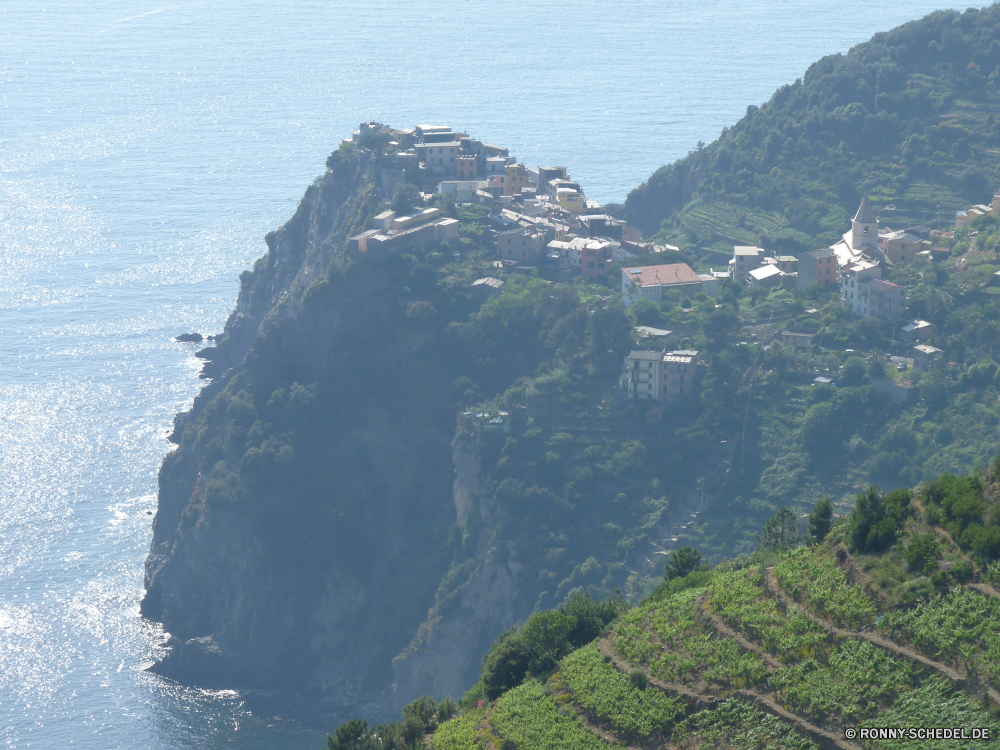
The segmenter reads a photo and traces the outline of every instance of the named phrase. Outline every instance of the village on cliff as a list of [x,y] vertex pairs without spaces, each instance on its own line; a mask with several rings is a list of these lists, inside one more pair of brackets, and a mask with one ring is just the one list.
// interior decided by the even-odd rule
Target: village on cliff
[[[700,294],[715,297],[724,281],[732,279],[753,289],[803,289],[812,285],[839,286],[839,305],[855,317],[874,319],[891,330],[892,338],[914,344],[907,357],[894,357],[900,368],[926,369],[943,352],[929,343],[936,331],[932,323],[907,316],[907,289],[885,277],[894,265],[921,255],[937,261],[948,257],[948,248],[935,246],[934,235],[952,236],[920,224],[897,231],[881,225],[867,196],[862,200],[849,228],[835,244],[795,255],[776,254],[760,247],[734,244],[728,267],[697,272],[686,263],[630,265],[632,259],[677,253],[678,247],[643,240],[640,230],[602,210],[601,204],[587,199],[582,185],[562,166],[530,168],[509,154],[508,149],[478,140],[443,125],[421,125],[400,131],[378,122],[366,122],[343,143],[342,148],[370,148],[374,142],[391,154],[391,167],[382,172],[380,188],[388,199],[404,184],[418,185],[425,200],[436,194],[448,196],[457,204],[475,204],[488,208],[489,237],[498,270],[517,273],[539,273],[566,283],[574,276],[587,279],[621,273],[620,299],[627,309],[644,299],[658,305],[675,289],[687,298]],[[697,350],[634,350],[625,361],[619,384],[628,398],[669,403],[692,394],[700,372]],[[357,256],[380,257],[429,241],[445,241],[459,236],[460,222],[432,206],[400,215],[389,209],[375,216],[373,227],[349,239],[349,252]],[[811,348],[818,330],[790,325],[779,333],[784,342]],[[956,229],[962,229],[978,216],[998,214],[1000,194],[991,205],[978,205],[956,214]],[[502,293],[503,279],[489,275],[472,284],[488,295]],[[895,399],[910,400],[916,389],[901,387],[886,392]],[[666,336],[672,332],[639,325],[638,336]],[[817,376],[817,382],[834,382],[831,378]]]

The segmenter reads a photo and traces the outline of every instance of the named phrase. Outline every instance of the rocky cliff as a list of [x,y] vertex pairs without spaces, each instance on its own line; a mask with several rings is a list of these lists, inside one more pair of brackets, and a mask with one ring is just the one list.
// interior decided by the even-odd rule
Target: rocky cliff
[[[399,281],[391,269],[356,266],[342,256],[347,236],[360,228],[380,204],[377,156],[360,151],[332,156],[327,173],[308,189],[293,219],[267,237],[268,253],[241,277],[239,301],[204,372],[211,380],[188,413],[178,416],[174,438],[179,447],[164,460],[141,613],[164,624],[173,649],[153,670],[185,682],[208,686],[285,688],[313,716],[380,715],[383,694],[392,681],[391,659],[406,648],[423,619],[450,558],[445,535],[456,517],[450,494],[454,413],[423,393],[436,375],[421,354],[433,333],[400,324]],[[396,378],[401,357],[408,357],[407,376]]]

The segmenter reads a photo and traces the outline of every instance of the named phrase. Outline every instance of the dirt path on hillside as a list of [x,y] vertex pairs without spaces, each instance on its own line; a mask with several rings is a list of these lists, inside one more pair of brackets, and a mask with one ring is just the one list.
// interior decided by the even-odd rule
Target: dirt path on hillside
[[[649,685],[654,685],[660,690],[669,694],[683,696],[689,708],[700,710],[713,708],[722,700],[717,697],[704,694],[680,684],[661,680],[647,671]],[[601,655],[611,658],[611,662],[621,672],[628,674],[634,667],[618,655],[612,642],[606,639],[601,639],[597,644]]]
[[703,594],[697,601],[697,607],[701,613],[719,633],[735,641],[743,648],[760,656],[768,666],[770,671],[776,670],[781,666],[775,657],[756,644],[750,641],[741,633],[737,631],[724,622],[721,617],[715,616],[708,607],[707,594]]
[[796,602],[783,590],[778,582],[774,567],[766,569],[766,583],[768,591],[779,598],[787,606],[795,606],[806,616],[819,625],[840,638],[861,638],[897,655],[937,671],[955,684],[956,688],[964,688],[968,683],[968,679],[949,666],[932,660],[920,654],[910,647],[901,645],[881,636],[865,631],[856,631],[842,629],[808,611],[804,606]]
[[[860,750],[859,746],[848,742],[840,736],[822,729],[795,714],[785,710],[764,694],[751,690],[739,690],[735,693],[741,698],[750,702],[759,709],[768,713],[791,725],[817,743],[822,750]],[[679,684],[665,682],[649,675],[649,684],[670,695],[685,697],[689,710],[701,710],[713,708],[726,699],[715,696],[704,694]],[[621,673],[628,674],[633,667],[618,655],[611,641],[603,639],[597,643],[601,654],[611,658],[611,662]]]

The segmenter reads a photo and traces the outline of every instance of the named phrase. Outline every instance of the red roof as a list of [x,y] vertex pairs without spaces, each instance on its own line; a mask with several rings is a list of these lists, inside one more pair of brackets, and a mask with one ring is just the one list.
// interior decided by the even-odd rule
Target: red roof
[[671,285],[682,284],[700,284],[700,278],[687,264],[681,263],[624,269],[631,279],[641,286]]

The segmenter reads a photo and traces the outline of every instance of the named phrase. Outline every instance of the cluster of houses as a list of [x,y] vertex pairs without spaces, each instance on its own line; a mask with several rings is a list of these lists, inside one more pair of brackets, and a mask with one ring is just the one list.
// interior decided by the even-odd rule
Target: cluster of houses
[[[421,185],[426,193],[442,193],[460,202],[486,205],[501,269],[527,272],[541,264],[551,264],[562,278],[575,274],[584,278],[605,274],[612,264],[621,264],[621,295],[627,308],[644,299],[657,304],[674,288],[687,298],[699,292],[715,297],[723,280],[736,279],[752,288],[838,284],[841,306],[860,317],[871,317],[893,327],[894,335],[917,343],[914,354],[925,367],[940,351],[927,343],[935,327],[919,319],[906,324],[906,289],[882,276],[896,263],[934,252],[928,227],[918,226],[899,231],[880,227],[868,197],[864,197],[848,231],[833,245],[794,256],[770,253],[756,246],[736,245],[727,269],[697,272],[684,263],[629,267],[629,259],[677,249],[642,241],[641,233],[625,221],[603,213],[600,204],[587,200],[581,184],[571,178],[564,166],[529,168],[501,147],[480,141],[443,125],[421,125],[399,131],[377,122],[364,123],[344,142],[362,146],[375,135],[390,146],[388,166],[379,173],[383,194],[390,196],[404,183]],[[620,383],[629,398],[669,403],[691,395],[698,375],[698,351],[634,351],[626,358]],[[379,256],[406,248],[418,241],[444,241],[458,236],[459,221],[442,215],[438,208],[427,208],[400,215],[388,209],[374,218],[374,227],[349,239],[349,251]],[[958,229],[978,216],[1000,214],[1000,192],[991,206],[974,206],[956,217]],[[472,290],[489,296],[502,293],[503,280],[487,276],[472,283]],[[796,328],[784,331],[788,342],[811,347],[816,331]]]
[[896,263],[910,259],[919,254],[932,254],[928,227],[914,227],[903,231],[881,230],[869,200],[865,196],[852,222],[851,229],[835,244],[796,256],[772,254],[757,246],[735,246],[727,272],[696,273],[686,264],[629,268],[622,269],[622,298],[628,308],[642,298],[660,302],[664,291],[675,288],[690,292],[702,291],[713,297],[721,279],[730,278],[742,281],[752,288],[781,286],[794,287],[839,284],[841,305],[859,317],[871,317],[891,326],[903,326],[906,314],[906,288],[881,277]]
[[1000,216],[1000,191],[993,196],[993,203],[989,205],[979,204],[973,206],[965,210],[956,212],[955,230],[958,230],[969,227],[974,220],[982,216],[991,216],[995,218]]

